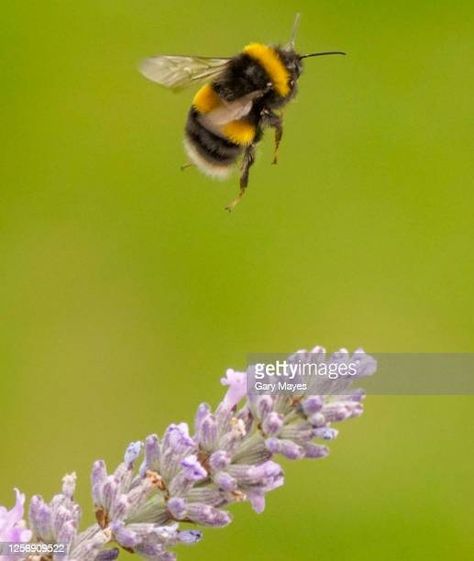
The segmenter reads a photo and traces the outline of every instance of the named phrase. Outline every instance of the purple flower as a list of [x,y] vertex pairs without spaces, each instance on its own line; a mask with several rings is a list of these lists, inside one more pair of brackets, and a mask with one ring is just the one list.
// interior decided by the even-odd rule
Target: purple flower
[[73,496],[75,490],[76,478],[75,473],[66,475],[63,479],[62,493],[55,495],[49,503],[45,502],[41,496],[33,496],[30,503],[29,515],[30,523],[33,533],[33,541],[41,541],[45,543],[58,543],[65,544],[70,548],[77,536],[81,512],[79,505],[74,501]]
[[221,383],[229,387],[223,401],[226,406],[230,409],[234,407],[247,393],[247,374],[244,372],[238,372],[231,369],[226,370],[226,376],[221,379]]
[[[16,502],[12,509],[8,510],[4,507],[0,505],[0,542],[12,542],[16,543],[23,542],[29,542],[32,534],[31,531],[26,528],[26,524],[23,519],[24,511],[25,495],[21,493],[18,489],[15,489],[16,498]],[[0,560],[3,560],[3,556],[0,556]]]
[[66,543],[69,553],[59,561],[116,561],[120,547],[139,555],[148,561],[173,561],[177,558],[170,548],[182,544],[198,543],[202,536],[200,530],[179,528],[181,523],[212,527],[223,527],[231,522],[231,515],[224,508],[236,502],[247,501],[257,513],[264,511],[266,494],[284,484],[283,470],[276,460],[279,455],[291,459],[316,459],[326,457],[330,450],[320,442],[333,440],[339,432],[330,425],[361,415],[363,408],[363,392],[349,388],[351,381],[374,373],[376,362],[360,349],[351,355],[344,348],[329,357],[321,346],[310,351],[297,351],[288,361],[320,363],[324,366],[338,366],[350,360],[356,364],[357,374],[351,378],[318,380],[302,395],[255,396],[249,395],[239,408],[239,404],[247,395],[247,374],[229,369],[221,382],[229,387],[222,401],[215,410],[205,403],[200,405],[195,416],[195,433],[191,437],[187,423],[171,424],[160,439],[154,434],[128,445],[121,463],[110,472],[102,459],[94,462],[91,475],[92,495],[97,522],[79,533],[80,509],[74,499],[76,476],[72,474],[64,476],[62,491],[47,502],[40,496],[32,497],[29,510],[30,531],[22,520],[25,497],[16,490],[16,504],[10,512],[0,506],[0,541],[39,541],[45,543]]

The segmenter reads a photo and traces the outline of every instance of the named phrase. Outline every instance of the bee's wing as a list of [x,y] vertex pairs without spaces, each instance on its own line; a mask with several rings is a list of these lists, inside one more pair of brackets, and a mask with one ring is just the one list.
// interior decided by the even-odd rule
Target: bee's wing
[[223,58],[163,55],[145,59],[140,65],[139,70],[147,79],[174,90],[178,90],[187,86],[210,80],[217,77],[224,69],[230,59],[228,58]]

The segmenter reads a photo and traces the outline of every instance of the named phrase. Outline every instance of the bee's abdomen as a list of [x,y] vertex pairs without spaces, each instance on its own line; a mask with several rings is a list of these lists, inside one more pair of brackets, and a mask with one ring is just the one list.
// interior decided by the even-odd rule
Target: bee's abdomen
[[186,151],[191,161],[201,170],[205,173],[214,177],[225,178],[230,174],[233,165],[242,153],[242,146],[223,137],[218,135],[206,128],[204,124],[199,120],[199,112],[193,107],[189,112],[185,130],[185,137],[184,142]]

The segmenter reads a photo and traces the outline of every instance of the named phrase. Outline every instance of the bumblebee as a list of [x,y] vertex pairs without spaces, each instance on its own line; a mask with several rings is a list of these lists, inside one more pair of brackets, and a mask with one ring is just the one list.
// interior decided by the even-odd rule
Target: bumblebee
[[299,19],[297,14],[289,43],[283,46],[272,46],[260,43],[249,43],[237,56],[226,58],[191,56],[172,56],[162,55],[144,59],[139,71],[148,79],[173,90],[179,90],[192,85],[204,83],[194,96],[185,127],[184,145],[190,163],[184,166],[193,165],[209,176],[225,179],[229,176],[236,163],[240,162],[240,193],[226,208],[229,212],[238,204],[246,190],[249,178],[249,171],[255,159],[255,146],[261,139],[266,128],[274,128],[275,140],[273,163],[277,163],[279,147],[283,132],[281,109],[296,95],[298,80],[303,70],[303,59],[327,55],[345,55],[340,51],[329,51],[299,55],[295,49],[295,40]]

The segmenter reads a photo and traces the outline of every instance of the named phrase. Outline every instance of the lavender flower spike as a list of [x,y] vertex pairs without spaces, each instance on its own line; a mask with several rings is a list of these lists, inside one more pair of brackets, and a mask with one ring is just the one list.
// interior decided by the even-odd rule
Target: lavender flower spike
[[[125,450],[122,462],[111,473],[102,459],[94,462],[91,475],[92,495],[97,523],[79,533],[80,509],[74,499],[76,476],[71,474],[64,477],[62,491],[48,503],[39,496],[32,497],[29,510],[30,529],[26,528],[23,518],[24,496],[17,491],[16,505],[9,511],[0,506],[0,541],[26,541],[67,544],[68,554],[59,558],[52,554],[52,561],[114,561],[119,556],[119,548],[137,554],[148,561],[173,561],[177,558],[170,549],[179,544],[192,545],[201,540],[202,532],[196,529],[180,529],[181,523],[210,527],[223,527],[231,522],[231,515],[225,508],[236,502],[247,501],[258,514],[264,510],[266,494],[284,484],[283,470],[275,460],[280,455],[290,459],[318,459],[328,456],[329,450],[321,441],[331,441],[339,433],[331,424],[360,416],[363,410],[361,390],[351,390],[348,380],[333,380],[330,376],[299,395],[247,395],[247,373],[229,369],[221,382],[229,388],[215,411],[205,403],[198,407],[192,437],[187,423],[171,424],[161,439],[153,433],[141,441],[132,442]],[[375,360],[360,349],[351,355],[344,348],[330,356],[321,346],[310,352],[300,350],[288,360],[323,362],[328,369],[349,359],[358,366],[356,374],[351,381],[373,374],[376,368]],[[31,555],[25,561],[35,561]]]

